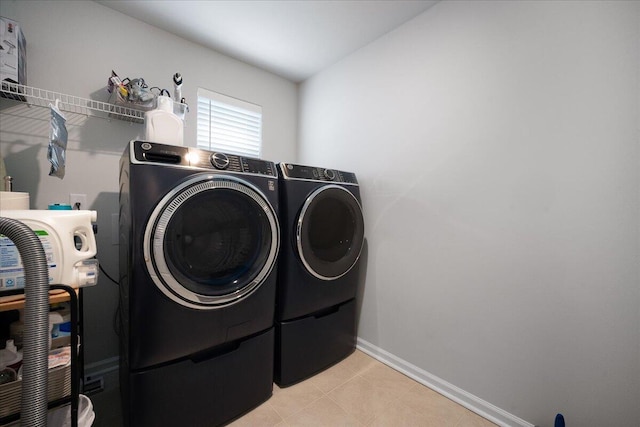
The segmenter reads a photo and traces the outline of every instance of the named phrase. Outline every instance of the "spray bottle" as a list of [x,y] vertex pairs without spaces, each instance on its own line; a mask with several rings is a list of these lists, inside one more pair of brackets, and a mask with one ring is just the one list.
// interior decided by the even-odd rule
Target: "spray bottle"
[[181,102],[182,98],[182,94],[181,90],[183,81],[180,73],[175,73],[173,77],[174,87],[174,102],[179,103]]

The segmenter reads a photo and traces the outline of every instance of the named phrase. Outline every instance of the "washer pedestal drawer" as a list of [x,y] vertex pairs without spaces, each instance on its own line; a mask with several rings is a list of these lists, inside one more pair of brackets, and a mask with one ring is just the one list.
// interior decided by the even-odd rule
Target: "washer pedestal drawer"
[[308,378],[342,360],[352,353],[355,349],[356,333],[356,307],[355,298],[347,302],[308,316],[289,321],[276,322],[276,347],[274,380],[280,386],[288,386]]
[[172,364],[129,374],[129,390],[128,397],[123,396],[124,424],[130,426],[214,426],[223,424],[246,413],[270,398],[273,387],[273,367],[274,329],[270,328],[266,331],[245,339],[200,353]]

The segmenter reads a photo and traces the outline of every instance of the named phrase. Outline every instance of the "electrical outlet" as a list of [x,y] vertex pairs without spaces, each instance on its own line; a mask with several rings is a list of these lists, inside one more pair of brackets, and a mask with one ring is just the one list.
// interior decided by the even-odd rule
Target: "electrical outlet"
[[104,380],[103,376],[86,376],[83,386],[83,393],[86,395],[91,395],[100,392],[104,390]]
[[77,194],[71,193],[69,196],[69,203],[71,206],[73,210],[77,210],[81,209],[85,210],[88,209],[87,202],[86,194]]

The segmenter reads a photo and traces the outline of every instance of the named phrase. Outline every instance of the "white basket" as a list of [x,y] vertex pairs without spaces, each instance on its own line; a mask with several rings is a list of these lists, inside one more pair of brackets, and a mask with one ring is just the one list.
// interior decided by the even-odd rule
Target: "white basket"
[[[49,402],[57,400],[71,395],[71,384],[70,365],[54,368],[49,370],[48,387],[47,397]],[[0,402],[3,402],[0,406],[0,417],[4,417],[16,414],[20,412],[21,401],[22,395],[21,391],[22,387],[22,379],[12,382],[0,385]]]
[[[95,414],[93,410],[93,406],[91,401],[87,396],[80,394],[78,402],[78,427],[91,427],[95,418]],[[66,405],[50,411],[49,410],[47,422],[48,427],[71,427],[70,405]]]

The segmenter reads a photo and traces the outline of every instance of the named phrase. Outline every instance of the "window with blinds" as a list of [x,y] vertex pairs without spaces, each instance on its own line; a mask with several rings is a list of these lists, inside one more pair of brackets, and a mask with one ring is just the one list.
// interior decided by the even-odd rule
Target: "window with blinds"
[[204,89],[199,88],[197,92],[197,144],[198,148],[254,157],[261,157],[262,127],[262,107],[257,105]]

